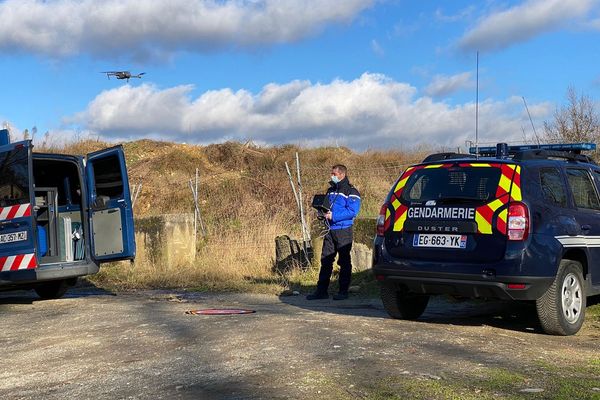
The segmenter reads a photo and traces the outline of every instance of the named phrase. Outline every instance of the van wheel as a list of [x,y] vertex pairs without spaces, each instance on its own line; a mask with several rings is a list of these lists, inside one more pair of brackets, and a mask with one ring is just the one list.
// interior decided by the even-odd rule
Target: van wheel
[[381,298],[385,309],[392,318],[401,319],[416,319],[420,317],[426,308],[429,300],[429,295],[424,295],[408,294],[394,286],[385,286],[381,286]]
[[57,280],[42,284],[34,288],[35,291],[41,299],[47,300],[48,299],[57,299],[62,297],[66,293],[69,288],[73,286],[76,281],[72,279],[66,280]]
[[585,283],[583,276],[581,263],[571,260],[562,260],[560,264],[556,278],[550,287],[543,296],[536,301],[537,314],[543,329],[546,333],[556,335],[573,335],[579,331],[585,319],[586,300]]

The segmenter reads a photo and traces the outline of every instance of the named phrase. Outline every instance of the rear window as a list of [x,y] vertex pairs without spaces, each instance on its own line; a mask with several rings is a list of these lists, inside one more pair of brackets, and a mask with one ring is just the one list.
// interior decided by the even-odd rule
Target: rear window
[[429,200],[438,200],[442,199],[486,202],[495,198],[501,172],[500,168],[490,167],[452,167],[450,168],[441,168],[421,169],[414,172],[409,179],[402,195],[403,199],[410,202],[425,202]]
[[29,192],[28,152],[27,147],[20,147],[0,154],[0,207],[4,207],[13,205],[30,203]]

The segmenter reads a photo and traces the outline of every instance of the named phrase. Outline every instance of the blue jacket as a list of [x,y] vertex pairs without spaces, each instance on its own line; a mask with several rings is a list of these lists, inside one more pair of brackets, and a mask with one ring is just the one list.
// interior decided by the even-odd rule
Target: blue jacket
[[360,210],[361,201],[360,194],[356,188],[350,184],[347,177],[337,184],[330,182],[331,187],[328,189],[327,194],[332,214],[332,219],[329,223],[332,230],[337,230],[352,227],[354,221]]

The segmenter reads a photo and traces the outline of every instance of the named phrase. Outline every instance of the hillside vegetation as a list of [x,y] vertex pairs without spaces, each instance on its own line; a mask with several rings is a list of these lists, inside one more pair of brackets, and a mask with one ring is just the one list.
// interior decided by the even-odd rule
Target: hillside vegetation
[[[198,255],[194,264],[172,266],[124,264],[102,269],[102,273],[93,279],[102,284],[133,288],[144,287],[194,287],[239,290],[277,291],[300,283],[310,285],[314,281],[318,266],[304,273],[281,276],[272,271],[275,252],[274,240],[276,236],[285,234],[298,238],[300,234],[299,215],[286,171],[285,162],[289,164],[295,179],[295,153],[299,153],[305,205],[309,220],[314,227],[314,214],[309,206],[312,196],[327,189],[331,166],[340,162],[348,167],[350,180],[360,190],[363,200],[360,218],[375,218],[383,200],[392,184],[407,164],[422,159],[428,149],[354,152],[345,147],[302,148],[290,145],[267,147],[232,142],[201,146],[142,140],[123,144],[125,151],[131,186],[142,183],[142,189],[133,209],[136,218],[156,215],[193,212],[193,201],[188,182],[199,168],[199,193],[201,213],[208,232],[206,239],[199,236]],[[82,141],[60,148],[42,149],[73,154],[83,154],[111,146],[100,141]]]

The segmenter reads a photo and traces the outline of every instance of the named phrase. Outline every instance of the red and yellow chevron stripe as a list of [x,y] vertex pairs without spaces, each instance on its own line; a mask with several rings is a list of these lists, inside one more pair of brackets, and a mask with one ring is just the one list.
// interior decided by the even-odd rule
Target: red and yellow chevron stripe
[[[496,163],[487,163],[475,162],[473,163],[460,163],[459,167],[468,167],[497,168],[501,170],[501,174],[495,195],[495,199],[476,209],[475,219],[478,226],[478,233],[485,234],[492,234],[494,218],[496,215],[496,229],[501,233],[506,234],[507,213],[507,208],[509,201],[522,201],[520,174],[520,166],[514,164]],[[435,164],[423,166],[415,166],[407,168],[394,188],[394,192],[391,199],[391,203],[386,212],[384,229],[387,230],[392,224],[391,219],[394,214],[393,231],[402,231],[407,217],[408,206],[403,205],[400,201],[401,195],[408,180],[415,171],[425,168],[450,168],[453,164],[447,163],[445,164]]]

